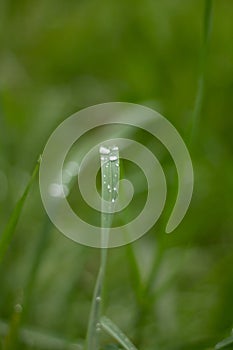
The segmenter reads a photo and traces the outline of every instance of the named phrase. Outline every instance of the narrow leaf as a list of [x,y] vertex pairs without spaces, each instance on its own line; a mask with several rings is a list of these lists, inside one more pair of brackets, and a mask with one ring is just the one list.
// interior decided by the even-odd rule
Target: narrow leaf
[[215,349],[224,349],[229,347],[233,348],[233,335],[231,336],[227,338],[226,338],[217,344],[216,343]]
[[137,349],[124,333],[114,324],[111,320],[104,316],[105,317],[102,317],[100,322],[103,330],[110,335],[126,350],[137,350]]
[[118,147],[112,146],[114,147],[100,147],[101,177],[101,241],[102,245],[101,252],[101,259],[99,271],[94,291],[88,327],[86,342],[86,350],[99,350],[99,340],[100,322],[102,302],[102,293],[106,271],[107,257],[107,248],[109,232],[112,222],[113,214],[109,213],[114,207],[118,193],[119,171],[119,152]]
[[37,163],[35,167],[31,177],[21,197],[16,204],[16,205],[5,228],[0,237],[0,263],[4,257],[9,245],[10,244],[13,237],[14,232],[19,219],[25,202],[30,189],[36,176],[38,172],[39,167],[39,163]]

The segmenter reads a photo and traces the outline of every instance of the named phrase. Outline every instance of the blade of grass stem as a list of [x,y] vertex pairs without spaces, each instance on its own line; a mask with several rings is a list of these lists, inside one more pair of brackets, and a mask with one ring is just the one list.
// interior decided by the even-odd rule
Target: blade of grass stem
[[233,347],[233,335],[223,340],[216,344],[215,349],[217,350],[222,349],[229,348],[229,349]]
[[[119,152],[117,147],[108,148],[104,147],[100,147],[101,169],[101,186],[102,190],[101,211],[101,235],[102,247],[107,247],[109,230],[112,223],[113,215],[109,212],[112,212],[118,194],[119,172]],[[102,302],[102,293],[106,271],[107,255],[107,248],[101,248],[101,258],[99,271],[94,291],[87,333],[86,344],[86,350],[99,350],[99,342],[100,322]]]
[[20,199],[18,201],[14,209],[6,226],[0,238],[0,264],[4,257],[9,245],[10,244],[13,237],[14,232],[19,219],[25,202],[30,189],[38,172],[39,166],[39,162],[38,162],[35,167],[33,171],[32,175]]
[[114,324],[111,320],[104,316],[100,319],[101,326],[105,332],[111,336],[126,350],[137,350],[137,349],[134,345],[129,339],[119,328],[119,327]]
[[200,51],[199,66],[199,72],[198,85],[194,108],[193,116],[193,120],[190,140],[193,141],[195,137],[199,124],[200,117],[203,104],[205,84],[206,66],[208,49],[209,45],[211,30],[212,26],[213,10],[213,0],[205,0],[204,20],[203,31],[203,39],[202,46]]

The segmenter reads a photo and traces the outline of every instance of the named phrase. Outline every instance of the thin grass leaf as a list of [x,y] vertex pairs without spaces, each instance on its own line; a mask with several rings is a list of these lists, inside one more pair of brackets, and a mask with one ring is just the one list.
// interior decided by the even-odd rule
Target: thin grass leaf
[[199,123],[200,116],[203,104],[204,96],[205,81],[206,67],[207,56],[209,44],[212,25],[213,11],[213,0],[206,0],[205,3],[204,17],[203,34],[203,41],[202,46],[200,51],[199,66],[199,72],[198,85],[194,108],[193,117],[193,123],[191,133],[191,143],[195,137]]
[[18,201],[14,209],[6,226],[0,238],[0,263],[4,257],[9,245],[10,244],[13,237],[14,232],[19,219],[25,202],[30,189],[38,172],[39,166],[39,162],[38,162],[35,167],[33,171],[32,175],[21,197]]
[[218,349],[216,350],[220,349],[231,348],[232,350],[233,346],[233,335],[231,336],[227,338],[226,338],[220,342],[216,344],[215,349]]
[[111,320],[104,316],[103,316],[100,321],[102,329],[108,334],[114,338],[125,350],[137,350],[137,349],[134,345],[128,338]]
[[[101,206],[101,234],[102,246],[106,247],[108,242],[109,229],[110,229],[113,217],[111,213],[115,203],[118,194],[119,172],[119,152],[118,147],[110,147],[112,148],[100,147],[101,171],[101,191],[102,195]],[[102,293],[106,271],[107,255],[107,248],[102,248],[101,249],[101,258],[100,267],[94,291],[88,327],[86,342],[86,350],[99,350],[99,341],[100,323],[102,300]]]

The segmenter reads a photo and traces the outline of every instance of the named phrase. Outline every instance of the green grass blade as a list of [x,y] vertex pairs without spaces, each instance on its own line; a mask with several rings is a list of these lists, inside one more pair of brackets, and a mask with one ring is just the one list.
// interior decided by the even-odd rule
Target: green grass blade
[[193,123],[191,133],[191,142],[194,139],[198,128],[199,122],[200,117],[203,104],[204,96],[205,81],[206,65],[208,49],[209,44],[212,25],[213,11],[213,0],[206,0],[205,3],[204,17],[203,34],[203,39],[202,46],[200,51],[199,66],[199,72],[198,85],[194,108],[193,117]]
[[[109,229],[111,225],[113,216],[114,215],[109,213],[109,209],[112,210],[115,204],[118,193],[119,173],[119,154],[118,147],[112,147],[110,148],[100,147],[101,169],[101,191],[102,195],[101,208],[101,235],[102,245],[106,247],[108,240]],[[99,350],[99,340],[100,322],[102,302],[102,293],[106,271],[107,255],[107,248],[101,248],[101,258],[100,267],[94,291],[88,327],[86,342],[86,350]]]
[[0,263],[4,257],[10,243],[13,237],[14,232],[19,219],[25,202],[28,194],[36,176],[38,172],[39,166],[39,162],[38,162],[35,167],[34,169],[31,177],[21,197],[18,201],[14,209],[6,226],[0,238]]
[[226,338],[220,342],[216,344],[215,348],[216,350],[220,349],[231,348],[232,350],[233,346],[233,335],[231,336],[227,338]]
[[104,316],[105,317],[102,317],[100,321],[102,329],[111,336],[126,350],[137,350],[137,349],[134,345],[128,338],[111,320]]

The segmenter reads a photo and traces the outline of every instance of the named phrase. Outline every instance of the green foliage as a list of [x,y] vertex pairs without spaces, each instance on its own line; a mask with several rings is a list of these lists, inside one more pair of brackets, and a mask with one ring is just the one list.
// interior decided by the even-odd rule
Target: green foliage
[[[91,301],[99,264],[99,250],[80,246],[65,238],[52,225],[48,227],[37,184],[27,197],[33,178],[27,187],[31,167],[36,155],[41,152],[49,135],[60,122],[77,110],[98,103],[113,101],[124,101],[140,103],[156,109],[167,117],[177,128],[188,144],[192,128],[195,136],[190,148],[195,174],[195,190],[191,206],[183,222],[171,236],[164,235],[164,229],[176,192],[176,171],[169,156],[159,143],[139,130],[131,131],[129,135],[142,142],[156,154],[165,171],[168,185],[168,196],[165,210],[160,220],[150,232],[132,245],[111,250],[101,286],[104,313],[118,325],[139,349],[155,350],[210,349],[233,327],[233,281],[232,276],[233,256],[232,219],[233,167],[232,156],[233,104],[232,93],[233,59],[232,30],[233,2],[208,0],[172,1],[89,0],[69,1],[42,0],[37,2],[26,0],[13,1],[3,0],[0,4],[0,224],[1,231],[0,242],[0,348],[5,337],[13,335],[13,350],[61,348],[79,349],[85,341],[91,306]],[[142,205],[146,194],[140,172],[124,161],[124,177],[138,180],[133,211]],[[113,334],[100,333],[100,344],[113,344]],[[78,147],[84,154],[90,143],[85,136]],[[232,346],[230,338],[218,343],[217,348]],[[89,210],[82,208],[86,221],[92,219]],[[122,347],[116,344],[101,346],[106,350]],[[21,314],[16,314],[19,304],[24,308]],[[125,212],[125,221],[131,212]],[[78,201],[75,208],[79,209]]]
[[233,349],[233,335],[231,336],[227,338],[226,338],[220,342],[218,343],[217,344],[215,347],[216,350],[221,349]]
[[13,237],[14,232],[22,211],[25,202],[29,191],[32,185],[37,174],[39,168],[39,164],[37,164],[27,185],[21,197],[18,201],[15,207],[5,228],[0,237],[0,263],[3,258],[6,252],[8,247],[10,244]]
[[104,331],[105,331],[110,335],[116,340],[117,340],[120,345],[126,350],[137,350],[136,348],[128,338],[111,320],[106,317],[103,316],[100,321],[102,327]]

